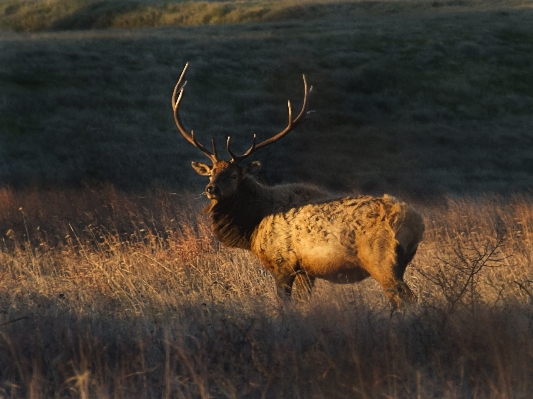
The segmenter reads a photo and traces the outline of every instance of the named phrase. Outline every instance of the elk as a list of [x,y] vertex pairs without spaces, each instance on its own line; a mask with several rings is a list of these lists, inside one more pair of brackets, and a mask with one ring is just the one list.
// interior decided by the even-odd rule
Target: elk
[[187,62],[174,89],[172,97],[172,107],[176,126],[185,139],[208,157],[212,164],[192,161],[192,167],[198,174],[210,178],[204,192],[211,203],[205,210],[210,216],[212,230],[219,241],[228,247],[246,249],[255,254],[274,277],[279,294],[283,297],[290,297],[295,278],[306,277],[310,292],[317,277],[335,283],[352,283],[360,281],[370,276],[381,285],[394,310],[407,303],[416,301],[416,297],[403,279],[405,269],[414,257],[424,232],[423,218],[406,204],[389,195],[380,197],[364,196],[333,197],[317,188],[304,184],[287,184],[270,187],[258,182],[254,177],[262,165],[257,161],[246,164],[240,163],[260,149],[278,141],[301,124],[308,113],[308,102],[312,87],[308,88],[306,80],[303,75],[304,91],[303,105],[297,116],[293,118],[291,103],[288,101],[288,125],[274,136],[258,143],[254,134],[251,147],[241,155],[236,155],[231,149],[229,136],[226,142],[226,149],[232,160],[219,159],[213,138],[211,151],[199,142],[193,132],[185,129],[180,119],[179,110],[186,83],[182,83],[188,66]]

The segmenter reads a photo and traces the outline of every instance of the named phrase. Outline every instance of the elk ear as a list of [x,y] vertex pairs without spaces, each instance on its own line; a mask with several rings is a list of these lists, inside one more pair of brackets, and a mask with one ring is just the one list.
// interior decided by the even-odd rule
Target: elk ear
[[254,175],[260,170],[261,164],[259,161],[255,161],[251,163],[242,168],[245,174]]
[[204,176],[210,176],[211,174],[212,167],[204,163],[198,162],[192,162],[192,164],[191,164],[193,168],[199,175]]

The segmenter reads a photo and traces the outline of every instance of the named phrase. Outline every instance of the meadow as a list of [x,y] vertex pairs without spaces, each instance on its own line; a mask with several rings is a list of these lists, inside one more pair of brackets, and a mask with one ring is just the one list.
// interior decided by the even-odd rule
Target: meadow
[[319,281],[313,294],[287,303],[277,299],[273,279],[254,258],[245,251],[222,248],[214,239],[196,198],[160,191],[140,198],[108,186],[90,190],[18,191],[3,189],[0,193],[1,223],[12,227],[2,240],[0,256],[0,397],[61,398],[528,398],[533,391],[533,278],[531,268],[533,245],[533,203],[530,197],[451,199],[444,205],[421,206],[428,232],[405,278],[419,298],[419,303],[392,315],[381,288],[372,280],[344,286]]
[[[516,0],[406,1],[189,1],[1,0],[0,5],[0,398],[428,398],[525,399],[533,396],[533,156],[533,2]],[[261,141],[285,126],[287,98],[298,108],[302,97],[302,72],[314,87],[309,120],[282,141],[257,154],[265,167],[259,178],[269,184],[304,180],[326,187],[334,194],[395,194],[418,208],[426,223],[425,237],[405,279],[419,298],[418,303],[392,315],[381,288],[371,279],[355,285],[335,285],[320,280],[310,297],[298,292],[292,303],[277,298],[273,278],[250,253],[222,247],[213,237],[205,212],[204,182],[190,167],[191,160],[206,161],[201,153],[183,140],[174,126],[170,104],[171,91],[186,61],[189,81],[181,110],[184,124],[205,144],[213,136],[221,149],[228,134],[237,152],[248,147],[255,132]]]

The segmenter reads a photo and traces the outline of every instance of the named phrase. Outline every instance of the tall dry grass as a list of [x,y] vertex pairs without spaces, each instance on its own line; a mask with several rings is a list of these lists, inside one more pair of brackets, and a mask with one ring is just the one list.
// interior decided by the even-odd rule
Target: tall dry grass
[[533,392],[533,272],[531,267],[533,230],[533,201],[528,197],[448,198],[439,205],[419,204],[427,225],[426,237],[405,278],[420,298],[420,304],[391,316],[380,287],[370,280],[355,285],[339,286],[320,281],[310,299],[283,304],[276,298],[273,279],[248,252],[222,248],[213,238],[198,198],[158,190],[136,195],[123,193],[109,186],[82,190],[20,191],[5,188],[0,191],[1,242],[0,261],[0,397],[11,398],[162,398],[528,398]]

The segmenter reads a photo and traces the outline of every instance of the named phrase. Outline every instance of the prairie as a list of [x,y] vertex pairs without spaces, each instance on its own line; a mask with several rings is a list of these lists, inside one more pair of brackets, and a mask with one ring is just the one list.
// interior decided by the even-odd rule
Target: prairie
[[473,398],[527,398],[533,391],[533,277],[531,267],[533,231],[533,205],[529,197],[448,198],[446,204],[421,206],[428,230],[413,264],[407,269],[406,280],[418,297],[420,303],[393,315],[379,285],[372,280],[346,286],[319,281],[312,295],[287,304],[278,300],[272,276],[246,251],[225,249],[214,241],[196,198],[159,191],[139,197],[107,186],[98,189],[41,191],[3,189],[0,193],[1,224],[12,226],[0,244],[0,397],[197,398]]
[[[533,14],[531,1],[466,0],[462,1],[182,1],[4,0],[0,2],[0,398],[490,398],[519,399],[533,396],[533,157]],[[419,297],[417,304],[393,315],[380,287],[370,279],[358,284],[341,286],[319,281],[313,294],[287,303],[277,299],[273,279],[250,253],[224,248],[214,239],[204,212],[203,182],[189,166],[204,156],[178,136],[169,101],[176,81],[186,61],[190,61],[189,80],[181,111],[184,124],[205,143],[213,136],[221,149],[228,134],[237,152],[248,147],[255,132],[260,141],[285,127],[287,98],[298,108],[302,97],[301,74],[314,86],[309,120],[282,141],[257,154],[264,166],[260,179],[268,183],[304,181],[324,186],[334,193],[397,195],[417,208],[425,219],[427,233],[404,279]]]

